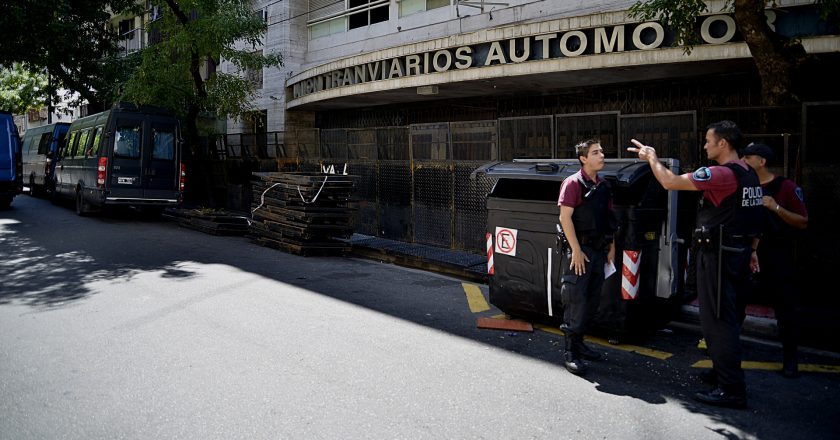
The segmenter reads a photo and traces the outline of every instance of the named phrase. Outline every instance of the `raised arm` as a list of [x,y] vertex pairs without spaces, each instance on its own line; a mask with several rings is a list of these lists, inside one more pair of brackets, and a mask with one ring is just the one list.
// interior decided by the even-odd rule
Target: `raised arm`
[[646,146],[634,139],[630,140],[635,146],[627,149],[628,152],[638,153],[639,159],[647,161],[651,168],[657,181],[667,190],[676,190],[699,191],[691,179],[688,174],[678,175],[674,173],[660,162],[653,147]]

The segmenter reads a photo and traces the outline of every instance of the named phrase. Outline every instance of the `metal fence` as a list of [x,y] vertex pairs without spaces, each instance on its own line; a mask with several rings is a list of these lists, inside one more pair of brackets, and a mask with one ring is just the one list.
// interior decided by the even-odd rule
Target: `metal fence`
[[413,124],[405,126],[297,130],[259,134],[232,134],[206,140],[202,149],[206,160],[228,162],[227,166],[204,166],[214,172],[224,168],[230,174],[230,162],[249,162],[252,169],[319,170],[322,165],[333,165],[341,172],[346,163],[348,173],[357,176],[358,222],[356,231],[385,238],[483,253],[486,216],[485,199],[494,184],[493,179],[469,177],[473,170],[486,162],[519,158],[571,158],[575,142],[591,137],[601,138],[607,157],[623,157],[629,138],[637,138],[658,148],[660,156],[679,158],[684,170],[693,169],[707,161],[702,153],[703,126],[716,120],[733,119],[743,127],[747,139],[767,141],[785,159],[780,172],[798,178],[802,170],[807,169],[801,181],[815,192],[815,198],[837,200],[835,179],[829,187],[824,181],[836,177],[833,170],[838,156],[826,131],[840,107],[838,103],[814,103],[795,110],[780,108],[707,108],[699,114],[693,111],[627,115],[616,111],[533,116],[472,121]]

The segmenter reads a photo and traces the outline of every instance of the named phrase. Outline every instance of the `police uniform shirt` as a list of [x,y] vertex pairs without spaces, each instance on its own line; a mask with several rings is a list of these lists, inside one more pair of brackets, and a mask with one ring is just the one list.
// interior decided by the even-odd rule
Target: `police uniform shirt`
[[[694,184],[697,189],[703,191],[703,197],[715,206],[719,206],[721,202],[729,196],[737,191],[739,184],[734,172],[726,166],[720,165],[715,166],[698,168],[695,172],[690,174],[690,179]],[[741,159],[734,161],[745,169],[749,169],[749,165]]]
[[[804,217],[808,217],[807,210],[804,200],[802,189],[796,185],[796,183],[789,179],[784,178],[779,189],[777,194],[774,197],[777,203],[785,209],[800,215]],[[768,185],[773,181],[762,184],[762,188],[766,189]],[[765,194],[769,195],[766,191]]]
[[[596,180],[594,181],[587,176],[582,169],[564,180],[559,193],[558,206],[564,206],[572,208],[578,208],[583,202],[583,189],[580,179],[584,179],[590,185],[596,185],[601,183],[605,180],[601,176],[596,174]],[[612,201],[610,201],[609,208],[612,209]]]

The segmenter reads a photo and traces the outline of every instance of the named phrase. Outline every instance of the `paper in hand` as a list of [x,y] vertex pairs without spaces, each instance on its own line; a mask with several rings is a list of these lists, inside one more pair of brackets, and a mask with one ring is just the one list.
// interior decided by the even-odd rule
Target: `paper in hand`
[[614,263],[609,261],[605,263],[604,268],[604,275],[605,279],[608,278],[616,272],[617,270]]

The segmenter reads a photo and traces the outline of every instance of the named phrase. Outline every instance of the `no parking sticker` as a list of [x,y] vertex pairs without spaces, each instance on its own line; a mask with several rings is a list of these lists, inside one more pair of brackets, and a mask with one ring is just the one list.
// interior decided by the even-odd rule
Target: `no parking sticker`
[[495,249],[496,253],[512,256],[516,255],[517,234],[519,230],[501,227],[496,227],[495,240]]

